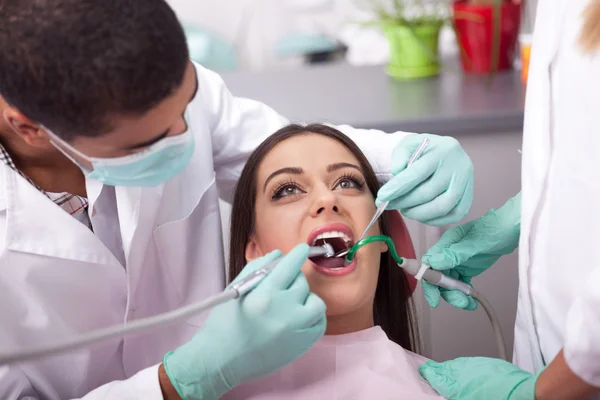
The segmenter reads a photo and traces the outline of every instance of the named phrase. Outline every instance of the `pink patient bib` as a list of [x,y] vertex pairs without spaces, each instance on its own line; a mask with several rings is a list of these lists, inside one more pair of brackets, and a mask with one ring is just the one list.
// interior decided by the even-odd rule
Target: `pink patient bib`
[[389,340],[381,328],[377,326],[366,330],[345,335],[325,336],[301,358],[268,377],[238,387],[225,395],[222,399],[301,400],[323,400],[327,399],[354,400],[396,399],[417,400],[442,399],[419,374],[418,368],[427,359],[406,350]]

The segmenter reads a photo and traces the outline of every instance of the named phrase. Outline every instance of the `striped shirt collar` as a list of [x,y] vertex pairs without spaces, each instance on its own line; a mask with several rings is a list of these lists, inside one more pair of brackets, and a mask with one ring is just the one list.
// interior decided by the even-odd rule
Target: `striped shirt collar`
[[56,193],[46,192],[26,175],[16,167],[16,166],[10,155],[0,143],[0,162],[2,162],[12,169],[57,205],[78,220],[91,229],[91,222],[88,213],[88,200],[84,197],[67,193]]

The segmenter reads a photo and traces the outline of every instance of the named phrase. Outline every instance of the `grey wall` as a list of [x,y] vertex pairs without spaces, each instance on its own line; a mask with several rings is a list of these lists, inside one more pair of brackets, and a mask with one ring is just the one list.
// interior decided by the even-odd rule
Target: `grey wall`
[[[497,208],[520,191],[521,154],[517,150],[521,148],[522,136],[520,132],[505,132],[501,133],[487,133],[457,136],[463,147],[471,157],[475,167],[474,203],[466,220],[477,218],[492,208]],[[474,312],[461,311],[443,303],[436,309],[422,306],[424,335],[427,346],[425,355],[437,360],[445,360],[461,356],[479,355],[498,357],[491,326],[481,306]],[[516,252],[500,259],[491,269],[473,280],[473,285],[487,297],[497,313],[500,320],[510,353],[513,345],[513,329],[516,311],[518,284],[518,253]],[[441,229],[425,227],[425,249],[431,246],[446,228]],[[419,246],[418,251],[423,252],[423,248]],[[421,297],[417,297],[419,301],[424,302]]]

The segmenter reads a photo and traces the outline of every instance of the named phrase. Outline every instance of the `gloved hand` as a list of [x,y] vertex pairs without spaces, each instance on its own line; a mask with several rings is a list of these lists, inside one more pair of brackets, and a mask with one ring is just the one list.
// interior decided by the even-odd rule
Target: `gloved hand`
[[[397,209],[406,217],[430,225],[445,225],[457,222],[467,215],[473,199],[473,166],[469,157],[454,138],[427,134],[412,134],[407,136],[397,145],[392,154],[392,172],[395,176],[379,190],[376,202],[377,206],[386,201],[391,201],[386,209]],[[408,162],[426,136],[430,141],[424,152],[408,169]]]
[[[521,193],[519,193],[496,211],[492,209],[480,218],[456,227],[444,233],[441,238],[422,258],[422,262],[428,265],[433,269],[445,271],[451,277],[470,283],[472,277],[477,276],[495,263],[501,256],[512,253],[518,247],[520,232],[521,208]],[[440,300],[440,296],[455,307],[470,310],[474,310],[477,306],[476,300],[458,291],[452,291],[441,288],[422,281],[426,300],[431,307],[438,307]]]
[[[163,363],[168,376],[182,399],[217,399],[236,386],[268,375],[299,358],[324,334],[326,325],[324,301],[309,291],[308,283],[300,269],[308,257],[309,245],[303,244],[296,247],[283,258],[276,268],[242,299],[230,301],[213,309],[202,328],[192,340],[166,355]],[[248,264],[235,282],[278,258],[282,252],[276,251]]]
[[420,373],[441,396],[450,400],[488,400],[492,399],[515,400],[534,400],[535,387],[538,376],[519,369],[518,367],[504,360],[480,357],[466,357],[440,363],[429,361],[420,366]]

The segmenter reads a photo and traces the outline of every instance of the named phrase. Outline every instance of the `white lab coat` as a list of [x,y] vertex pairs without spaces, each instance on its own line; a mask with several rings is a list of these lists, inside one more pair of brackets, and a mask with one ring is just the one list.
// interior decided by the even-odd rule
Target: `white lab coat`
[[[213,295],[224,288],[224,259],[218,197],[231,201],[233,189],[248,156],[258,144],[287,121],[268,107],[255,101],[233,97],[217,74],[196,65],[200,91],[190,105],[190,127],[195,137],[196,151],[188,167],[169,182],[156,188],[112,188],[90,180],[86,182],[95,234],[56,205],[3,163],[0,167],[0,351],[5,352],[63,340],[84,332],[157,314]],[[162,399],[158,381],[158,366],[166,352],[189,340],[198,328],[204,317],[196,317],[152,332],[111,341],[78,351],[19,366],[0,367],[0,399],[42,398],[47,399]],[[369,156],[378,160],[377,169],[385,179],[391,168],[391,151],[404,134],[387,135],[379,131],[362,131],[342,127]]]
[[523,150],[521,239],[520,244],[520,291],[515,333],[515,347],[514,360],[520,367],[533,372],[550,363],[564,346],[567,364],[580,377],[592,385],[600,386],[600,132],[598,126],[600,107],[600,52],[593,56],[581,54],[577,41],[582,21],[582,13],[589,0],[540,1],[533,43],[526,104]]

